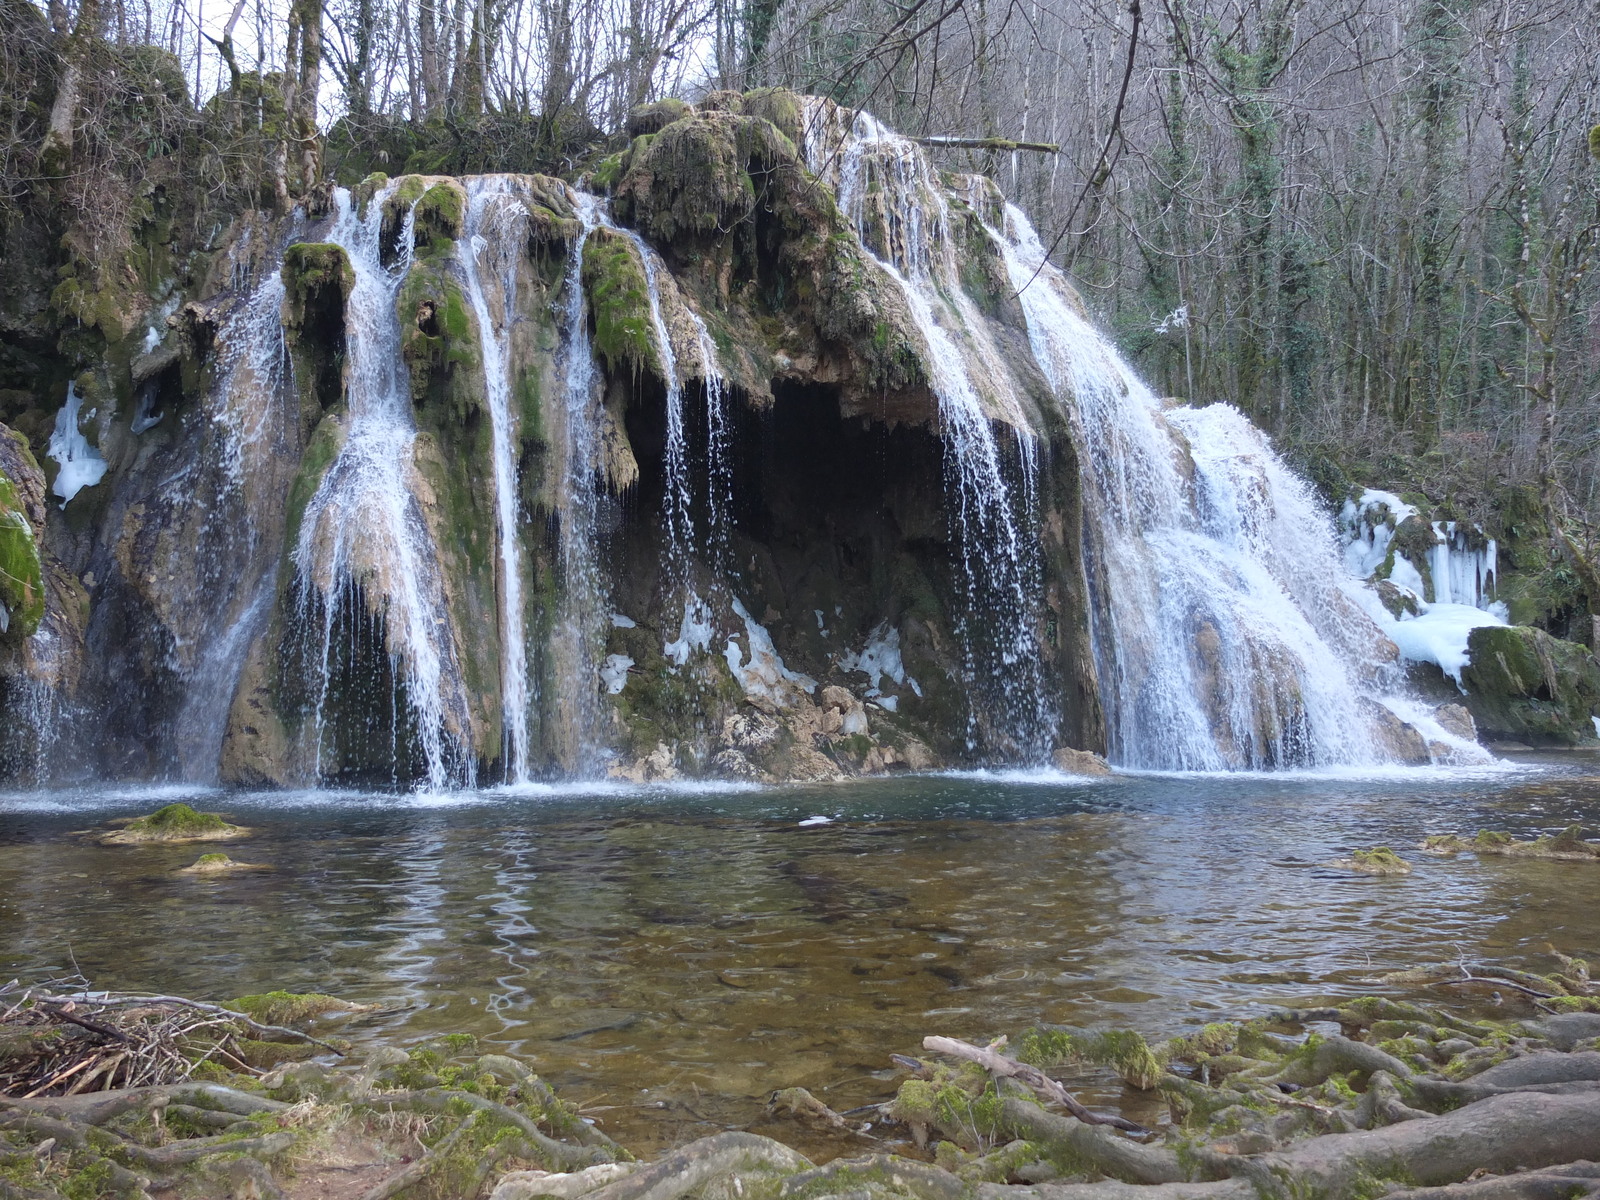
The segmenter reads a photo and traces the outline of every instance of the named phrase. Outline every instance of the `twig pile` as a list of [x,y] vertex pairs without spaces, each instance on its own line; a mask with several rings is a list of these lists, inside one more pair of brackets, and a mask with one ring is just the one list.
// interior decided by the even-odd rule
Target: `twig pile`
[[240,1043],[247,1032],[317,1041],[298,1031],[260,1024],[247,1016],[216,1006],[175,997],[92,991],[80,980],[60,980],[26,987],[15,981],[0,987],[0,1095],[20,1099],[70,1096],[119,1088],[144,1087],[186,1081],[202,1063],[210,1061],[236,1072],[257,1075]]

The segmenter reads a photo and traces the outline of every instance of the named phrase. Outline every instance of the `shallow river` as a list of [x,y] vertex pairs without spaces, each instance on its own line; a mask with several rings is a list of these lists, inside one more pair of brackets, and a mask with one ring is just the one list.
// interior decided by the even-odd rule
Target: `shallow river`
[[[1367,981],[1386,971],[1466,956],[1545,966],[1547,944],[1587,958],[1600,953],[1600,869],[1578,864],[1429,857],[1411,849],[1428,833],[1496,828],[1524,836],[1600,819],[1600,758],[1570,753],[1491,768],[1294,777],[1138,776],[1091,782],[1011,775],[923,776],[817,788],[747,790],[546,788],[436,796],[102,788],[0,796],[0,981],[81,972],[96,985],[221,998],[274,988],[326,991],[383,1008],[337,1027],[356,1041],[381,1034],[412,1040],[461,1029],[525,1058],[625,1144],[646,1151],[731,1125],[781,1134],[760,1116],[771,1090],[800,1084],[842,1111],[892,1094],[891,1052],[914,1053],[927,1033],[982,1039],[1040,1022],[1131,1026],[1154,1036],[1288,1002],[1374,990]],[[207,880],[173,873],[213,846],[102,847],[74,833],[178,799],[223,812],[258,832],[224,849],[274,870]],[[1406,878],[1365,878],[1319,864],[1378,843],[1401,849],[1417,868]]]

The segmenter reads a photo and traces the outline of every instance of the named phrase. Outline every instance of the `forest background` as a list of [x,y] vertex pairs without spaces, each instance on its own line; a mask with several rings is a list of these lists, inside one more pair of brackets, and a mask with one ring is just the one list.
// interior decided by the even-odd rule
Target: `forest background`
[[[331,179],[349,185],[371,172],[543,171],[571,177],[618,145],[630,109],[657,98],[778,84],[864,106],[907,133],[1057,144],[1060,152],[937,149],[942,167],[989,172],[1027,212],[1118,340],[1162,393],[1202,402],[1230,400],[1267,428],[1334,501],[1351,481],[1422,491],[1463,519],[1567,529],[1573,601],[1584,590],[1600,506],[1600,323],[1594,267],[1600,240],[1600,3],[1595,0],[668,0],[77,0],[0,0],[0,261],[9,264],[0,373],[18,375],[65,321],[106,326],[108,275],[158,269],[137,260],[142,224],[176,221],[197,241],[245,207],[286,207]],[[24,266],[70,261],[51,293],[30,307]],[[87,284],[85,259],[107,278]]]

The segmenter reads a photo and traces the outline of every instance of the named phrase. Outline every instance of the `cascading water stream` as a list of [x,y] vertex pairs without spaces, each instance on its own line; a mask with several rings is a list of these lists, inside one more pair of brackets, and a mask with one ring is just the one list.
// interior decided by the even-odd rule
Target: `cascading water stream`
[[[602,209],[601,220],[612,231],[628,238],[637,252],[645,274],[652,331],[666,386],[665,484],[663,502],[667,536],[667,575],[669,591],[683,595],[683,612],[678,638],[665,646],[666,655],[680,667],[686,662],[691,648],[705,649],[711,624],[711,605],[695,591],[689,575],[689,561],[702,544],[696,536],[683,382],[678,356],[662,309],[660,280],[666,269],[640,233],[616,225]],[[700,315],[686,309],[695,334],[705,391],[707,440],[706,459],[708,486],[705,548],[715,587],[723,581],[728,547],[731,493],[727,459],[729,434],[724,384],[713,340]]]
[[1343,592],[1333,530],[1304,483],[1279,460],[1263,435],[1233,407],[1166,408],[1087,319],[1020,210],[1006,206],[1004,233],[990,229],[1023,306],[1034,356],[1079,429],[1092,522],[1090,577],[1096,596],[1092,627],[1114,758],[1126,766],[1156,769],[1213,770],[1371,763],[1382,760],[1372,735],[1371,700],[1396,681],[1380,651],[1384,638]]
[[[827,100],[810,99],[805,113],[805,152],[811,172],[834,183],[838,206],[851,222],[865,250],[900,290],[928,349],[927,371],[939,404],[947,475],[946,502],[959,560],[966,610],[957,617],[968,679],[986,691],[998,747],[1014,760],[1041,762],[1051,750],[1058,721],[1040,654],[1042,575],[1037,539],[1037,451],[1020,405],[1002,382],[1008,377],[964,294],[949,233],[949,213],[943,190],[920,148],[861,110],[850,116]],[[990,416],[968,364],[969,355],[980,364],[993,401],[1016,432],[1021,486],[1012,488]],[[945,323],[968,334],[973,344],[965,354]],[[977,749],[976,712],[969,709],[968,749]]]
[[[465,252],[460,256],[467,293],[480,333],[487,406],[491,418],[492,458],[500,570],[499,575],[502,711],[505,772],[509,783],[525,783],[529,777],[529,712],[532,701],[527,667],[526,622],[518,516],[517,431],[511,404],[510,339],[516,306],[516,262],[526,237],[527,208],[513,190],[514,180],[505,176],[485,176],[466,179]],[[500,314],[493,313],[479,271],[486,256],[499,290]]]
[[[198,598],[212,602],[204,633],[196,636],[197,654],[184,670],[186,693],[175,722],[174,736],[179,773],[185,779],[209,782],[215,775],[232,700],[248,648],[268,615],[274,580],[260,557],[261,531],[247,493],[254,478],[263,471],[262,459],[276,450],[282,432],[274,426],[282,420],[282,393],[290,372],[280,315],[285,291],[279,267],[276,255],[244,303],[225,321],[218,335],[220,379],[207,398],[210,435],[205,467],[219,472],[217,493],[201,517],[198,546],[202,586],[196,589]],[[193,481],[186,479],[175,486],[184,493],[193,493]]]
[[347,189],[334,191],[336,215],[326,239],[345,250],[354,277],[345,308],[348,423],[342,445],[305,510],[293,554],[301,615],[308,623],[321,610],[321,675],[315,708],[314,771],[320,777],[337,622],[342,607],[355,604],[363,593],[370,613],[384,617],[390,655],[403,682],[429,788],[436,790],[471,784],[472,761],[460,742],[467,727],[467,701],[455,662],[437,554],[412,487],[414,427],[396,300],[412,259],[415,213],[407,211],[399,236],[398,260],[392,268],[382,262],[383,210],[396,185],[390,183],[368,202],[364,217],[357,212]]
[[599,734],[601,717],[596,684],[607,616],[606,587],[598,561],[598,515],[601,486],[598,464],[602,439],[600,406],[602,382],[590,339],[582,274],[584,250],[589,237],[605,221],[601,202],[584,192],[573,192],[574,206],[582,230],[571,246],[564,284],[564,398],[565,450],[561,457],[557,495],[561,513],[562,601],[552,646],[556,664],[555,683],[571,769],[581,775],[596,773],[602,762]]

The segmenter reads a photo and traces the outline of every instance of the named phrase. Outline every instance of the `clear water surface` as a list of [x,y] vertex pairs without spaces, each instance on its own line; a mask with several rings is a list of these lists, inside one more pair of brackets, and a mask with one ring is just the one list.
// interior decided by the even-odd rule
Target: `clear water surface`
[[[764,1123],[763,1105],[774,1088],[804,1085],[841,1111],[893,1093],[890,1053],[914,1053],[927,1033],[982,1039],[1040,1022],[1131,1026],[1153,1036],[1312,998],[1364,992],[1381,972],[1468,955],[1539,966],[1549,945],[1588,958],[1600,951],[1600,866],[1426,855],[1413,849],[1427,833],[1497,828],[1524,836],[1600,819],[1600,758],[1575,752],[1474,769],[1417,769],[1358,774],[1120,776],[1101,781],[1006,773],[907,777],[811,788],[548,786],[409,797],[335,792],[239,793],[181,787],[104,787],[0,795],[0,975],[39,978],[80,970],[98,986],[164,990],[217,999],[273,988],[327,991],[382,1008],[341,1024],[346,1037],[415,1040],[462,1029],[523,1057],[623,1142],[644,1152],[731,1125],[804,1138]],[[224,849],[273,870],[211,879],[174,873],[216,845],[104,847],[77,833],[181,798],[257,830]],[[1321,864],[1353,849],[1384,843],[1402,851],[1416,866],[1407,877],[1360,877]],[[1087,1079],[1103,1102],[1139,1105]]]

